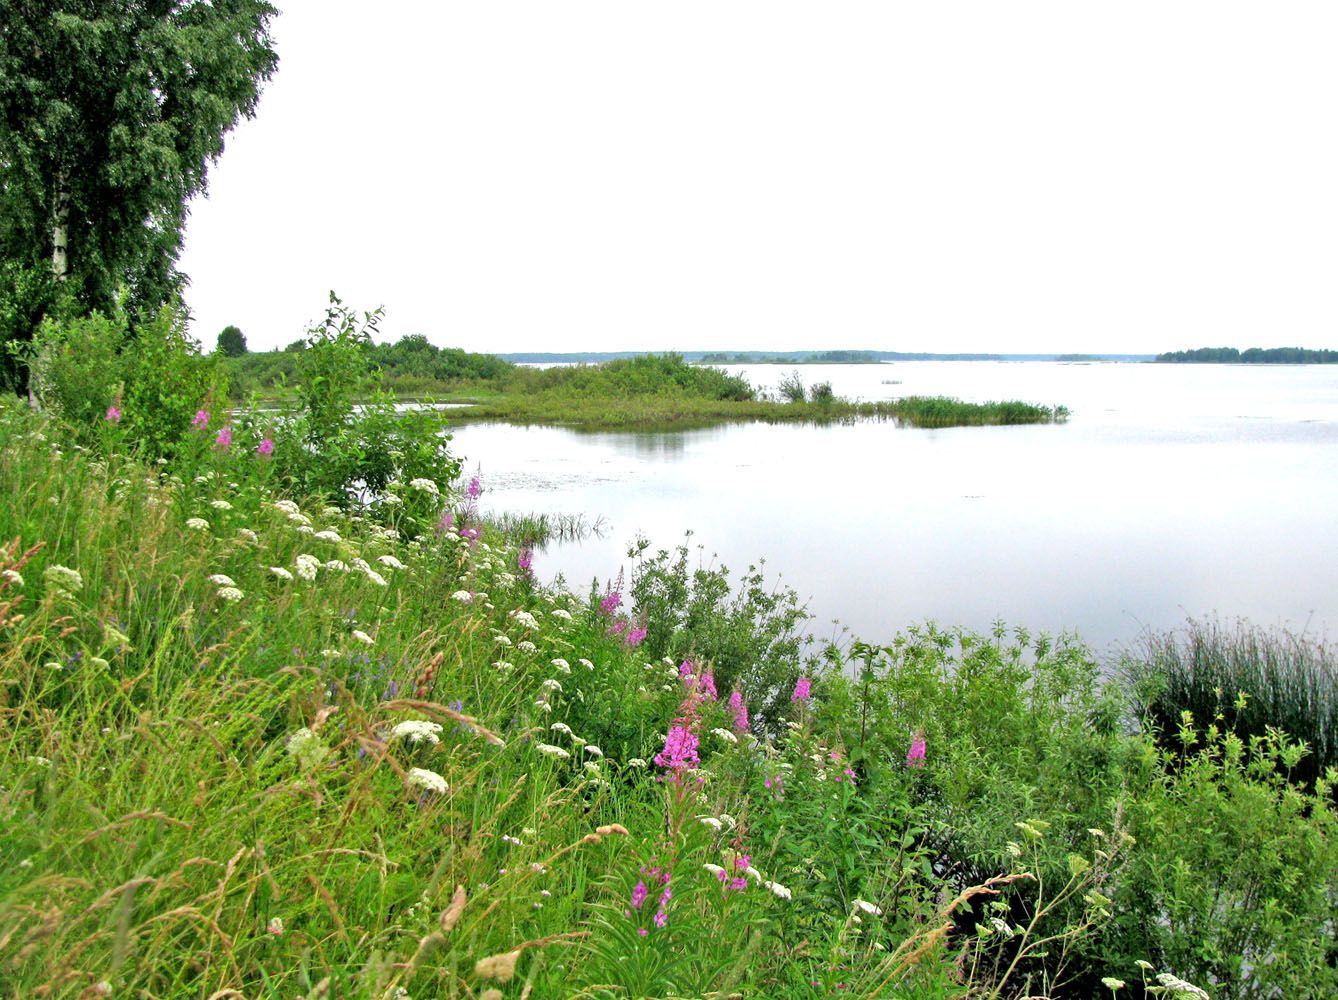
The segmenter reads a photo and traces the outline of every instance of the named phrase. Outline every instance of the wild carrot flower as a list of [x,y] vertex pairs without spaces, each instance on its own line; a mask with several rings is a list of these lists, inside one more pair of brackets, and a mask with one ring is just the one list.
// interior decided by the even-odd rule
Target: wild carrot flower
[[389,586],[384,577],[375,571],[367,569],[364,574],[369,581],[378,586]]
[[43,570],[43,578],[48,588],[58,594],[72,596],[80,591],[83,585],[82,575],[76,570],[62,565],[54,564]]
[[233,435],[230,425],[225,424],[217,433],[215,443],[215,447],[225,453],[229,451],[232,443]]
[[119,422],[122,416],[122,411],[114,404],[107,409],[105,418],[108,422],[117,423]]
[[309,581],[315,580],[320,564],[320,560],[310,554],[302,553],[295,557],[297,575],[304,580]]
[[326,529],[321,531],[315,532],[313,538],[337,544],[342,541],[341,536],[336,532],[330,529]]
[[209,524],[205,519],[197,517],[192,517],[185,520],[185,527],[191,530],[206,531],[209,529]]
[[355,629],[350,632],[352,638],[367,645],[375,644],[373,638],[365,632],[357,629]]
[[232,578],[226,575],[220,573],[211,575],[208,579],[214,584],[221,587],[233,587],[236,585]]
[[285,568],[281,567],[270,567],[270,572],[280,579],[290,581],[293,579],[293,574]]
[[447,790],[447,783],[441,775],[430,770],[419,768],[410,768],[406,776],[406,784],[410,787],[421,787],[428,791],[443,795]]
[[809,701],[811,694],[811,679],[807,677],[801,677],[796,683],[791,699],[792,703],[803,703]]
[[564,749],[550,744],[539,743],[534,747],[537,751],[560,760],[569,759],[570,753]]
[[420,743],[425,741],[434,745],[440,742],[438,736],[443,730],[442,726],[434,722],[422,720],[407,720],[397,724],[393,729],[390,735],[390,740],[405,739],[412,744]]
[[407,566],[394,556],[389,554],[385,554],[378,557],[377,561],[381,564],[389,568],[397,570],[404,570]]
[[437,485],[433,480],[424,478],[414,478],[408,484],[411,488],[420,490],[434,496],[439,495],[439,489]]
[[252,530],[244,527],[238,529],[238,536],[243,539],[252,543],[258,543],[259,539],[255,532]]
[[271,456],[274,450],[274,441],[270,438],[266,437],[261,441],[257,447],[257,453],[262,456]]
[[924,730],[920,729],[916,732],[907,756],[906,764],[908,768],[921,768],[925,765],[926,745]]
[[217,592],[217,597],[222,600],[228,603],[234,603],[242,599],[244,595],[242,591],[234,586],[223,586]]
[[217,499],[210,502],[211,508],[222,511],[229,511],[233,509],[232,504],[225,500]]

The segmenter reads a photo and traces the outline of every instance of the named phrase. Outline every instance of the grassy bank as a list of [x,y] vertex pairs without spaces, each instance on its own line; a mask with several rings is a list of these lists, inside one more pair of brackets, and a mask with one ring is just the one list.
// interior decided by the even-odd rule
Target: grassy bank
[[822,666],[802,656],[803,608],[760,576],[694,565],[686,550],[640,554],[631,578],[580,596],[536,585],[532,553],[503,544],[471,515],[479,483],[442,495],[396,480],[353,511],[282,492],[263,452],[215,447],[144,465],[109,420],[90,451],[15,402],[0,417],[0,742],[0,975],[14,995],[50,997],[706,997],[970,997],[1200,994],[1156,981],[1153,972],[1191,979],[1229,997],[1329,996],[1334,988],[1332,902],[1338,867],[1330,772],[1309,789],[1288,783],[1285,766],[1305,751],[1276,731],[1249,740],[1215,732],[1158,735],[1125,728],[1127,701],[1080,643],[1000,629],[990,636],[917,627],[886,645],[827,649]]

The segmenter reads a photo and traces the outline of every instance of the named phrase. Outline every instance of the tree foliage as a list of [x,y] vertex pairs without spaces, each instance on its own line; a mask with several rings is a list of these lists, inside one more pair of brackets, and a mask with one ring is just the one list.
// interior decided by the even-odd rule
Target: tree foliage
[[245,336],[240,329],[233,325],[229,325],[222,330],[218,336],[217,345],[219,352],[228,357],[241,357],[248,353]]
[[72,313],[109,312],[122,286],[131,316],[169,302],[186,281],[176,268],[189,198],[205,190],[207,167],[222,153],[225,136],[243,116],[252,117],[263,85],[278,65],[267,25],[278,11],[260,0],[0,0],[0,263],[7,271],[7,296],[21,301],[3,301],[6,339],[27,339],[53,299],[53,269],[63,278]]

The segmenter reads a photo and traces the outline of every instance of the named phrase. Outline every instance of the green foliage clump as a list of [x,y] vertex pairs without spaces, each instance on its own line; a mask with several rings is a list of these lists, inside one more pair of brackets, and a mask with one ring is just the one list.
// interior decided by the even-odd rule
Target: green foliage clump
[[245,336],[239,328],[233,325],[229,325],[220,332],[217,339],[217,347],[220,353],[226,357],[232,358],[245,356],[248,352]]
[[1338,647],[1278,630],[1268,630],[1239,623],[1232,629],[1215,620],[1190,620],[1181,632],[1147,632],[1136,647],[1124,653],[1121,668],[1135,696],[1135,709],[1163,748],[1177,746],[1185,712],[1195,720],[1200,740],[1205,738],[1209,727],[1231,733],[1246,744],[1277,730],[1305,743],[1308,752],[1286,776],[1308,790],[1331,768],[1338,768]]
[[649,543],[642,538],[629,550],[629,557],[635,559],[629,590],[636,617],[646,624],[646,648],[679,661],[686,658],[713,663],[717,685],[723,690],[739,687],[766,728],[777,726],[794,684],[805,667],[806,624],[810,617],[793,588],[767,584],[762,566],[750,566],[734,586],[726,567],[703,563],[691,565],[687,543],[648,556]]

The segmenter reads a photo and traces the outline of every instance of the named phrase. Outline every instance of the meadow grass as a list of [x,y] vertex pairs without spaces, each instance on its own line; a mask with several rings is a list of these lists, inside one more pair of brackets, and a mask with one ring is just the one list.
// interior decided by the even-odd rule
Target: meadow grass
[[[782,678],[763,660],[795,623],[751,572],[733,597],[726,577],[667,556],[646,561],[624,610],[618,582],[585,597],[535,584],[528,553],[477,519],[475,482],[439,493],[393,481],[359,507],[284,494],[265,453],[209,447],[146,463],[110,418],[75,440],[58,422],[0,403],[0,980],[12,996],[400,1000],[405,998],[864,997],[1096,996],[1107,974],[1189,997],[1147,977],[1134,960],[1175,958],[1177,975],[1210,974],[1242,996],[1319,995],[1336,984],[1323,959],[1338,836],[1322,778],[1312,798],[1236,753],[1212,749],[1174,767],[1149,742],[1119,731],[1119,691],[1100,688],[1098,667],[1079,642],[913,628],[888,646],[827,650],[828,668]],[[1233,913],[1229,953],[1248,958],[1247,970],[1220,964],[1209,894],[1168,889],[1167,873],[1201,870]],[[1228,830],[1246,818],[1279,867],[1240,850],[1189,856],[1184,828]]]

